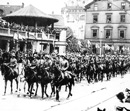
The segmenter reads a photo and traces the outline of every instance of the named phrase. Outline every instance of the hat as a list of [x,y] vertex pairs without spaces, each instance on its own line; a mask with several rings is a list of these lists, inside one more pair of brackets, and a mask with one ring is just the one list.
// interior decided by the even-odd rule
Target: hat
[[15,53],[12,53],[11,56],[14,57],[15,57]]
[[45,58],[50,58],[50,56],[49,55],[45,55]]

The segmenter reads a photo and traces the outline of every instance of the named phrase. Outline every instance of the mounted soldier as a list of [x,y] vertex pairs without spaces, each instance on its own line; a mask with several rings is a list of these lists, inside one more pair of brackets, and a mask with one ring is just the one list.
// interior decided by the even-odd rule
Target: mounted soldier
[[59,68],[61,72],[61,75],[63,79],[68,76],[70,75],[68,75],[69,71],[67,71],[69,67],[69,63],[65,56],[63,55],[61,55],[60,58],[59,62],[60,62],[59,64]]
[[50,71],[49,70],[52,64],[52,61],[50,55],[46,54],[48,55],[45,55],[45,60],[43,65],[46,70],[46,71]]
[[11,55],[9,66],[10,68],[11,66],[12,72],[14,72],[18,74],[18,66],[16,57],[14,52],[12,52]]

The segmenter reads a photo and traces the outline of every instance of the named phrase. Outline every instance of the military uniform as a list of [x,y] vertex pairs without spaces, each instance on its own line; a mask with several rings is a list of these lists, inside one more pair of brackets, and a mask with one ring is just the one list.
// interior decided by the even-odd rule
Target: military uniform
[[11,58],[10,59],[10,64],[9,65],[12,69],[13,72],[14,70],[17,74],[18,72],[17,59],[15,58],[15,54],[13,53]]

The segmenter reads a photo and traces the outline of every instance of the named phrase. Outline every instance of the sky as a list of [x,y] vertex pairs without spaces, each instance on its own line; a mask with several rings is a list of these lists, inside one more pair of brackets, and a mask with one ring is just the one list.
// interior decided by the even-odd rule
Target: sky
[[8,1],[10,5],[21,5],[23,2],[25,5],[26,6],[30,5],[30,4],[39,9],[45,13],[48,14],[52,14],[53,11],[55,15],[56,14],[61,14],[61,8],[65,6],[65,2],[68,0],[0,0],[0,5],[6,5]]

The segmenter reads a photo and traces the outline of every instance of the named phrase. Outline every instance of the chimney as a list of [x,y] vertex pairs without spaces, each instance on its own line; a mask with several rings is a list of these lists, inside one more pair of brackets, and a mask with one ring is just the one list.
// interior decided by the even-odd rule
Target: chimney
[[22,8],[24,8],[24,3],[22,3]]

